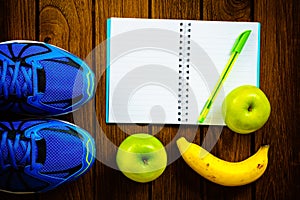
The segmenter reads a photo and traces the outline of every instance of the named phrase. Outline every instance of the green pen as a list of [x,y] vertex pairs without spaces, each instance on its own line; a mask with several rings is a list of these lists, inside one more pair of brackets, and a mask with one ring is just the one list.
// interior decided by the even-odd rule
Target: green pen
[[213,91],[203,107],[199,117],[198,120],[201,123],[203,123],[216,97],[220,90],[220,89],[228,75],[234,64],[238,56],[241,52],[251,32],[251,30],[247,30],[242,33],[239,36],[236,40],[233,46],[231,51],[231,55],[221,75],[218,80],[217,84],[215,86]]

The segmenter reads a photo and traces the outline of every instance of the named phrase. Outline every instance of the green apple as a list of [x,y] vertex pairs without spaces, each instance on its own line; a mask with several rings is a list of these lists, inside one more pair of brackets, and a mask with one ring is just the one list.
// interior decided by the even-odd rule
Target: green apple
[[151,135],[143,133],[139,133],[128,136],[121,144],[118,149],[116,157],[116,161],[119,168],[122,173],[129,178],[135,181],[143,183],[153,181],[161,175],[165,169],[167,164],[167,154],[165,148],[161,142],[155,137]]
[[222,107],[222,112],[226,125],[233,131],[238,133],[245,134],[253,132],[261,128],[267,121],[270,115],[271,107],[268,99],[262,90],[254,86],[250,85],[245,85],[238,87],[231,91],[226,97],[223,102]]

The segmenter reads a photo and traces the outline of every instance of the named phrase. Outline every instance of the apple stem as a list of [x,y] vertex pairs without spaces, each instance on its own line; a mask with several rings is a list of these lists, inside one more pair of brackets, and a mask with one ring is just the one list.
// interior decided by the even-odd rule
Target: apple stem
[[251,112],[253,108],[252,109],[252,105],[251,104],[248,108],[248,111]]
[[142,159],[145,165],[146,164],[147,166],[148,162],[148,159],[146,158],[142,158]]

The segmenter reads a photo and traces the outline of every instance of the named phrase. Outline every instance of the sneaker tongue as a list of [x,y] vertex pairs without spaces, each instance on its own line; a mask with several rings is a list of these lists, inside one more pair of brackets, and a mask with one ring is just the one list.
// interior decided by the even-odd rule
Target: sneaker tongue
[[37,158],[36,162],[39,163],[44,164],[46,160],[46,144],[45,139],[41,139],[41,140],[36,141],[36,148],[37,148],[35,152],[37,153],[36,158]]
[[38,86],[38,90],[39,92],[43,92],[44,94],[46,87],[46,77],[44,69],[39,69],[37,70]]

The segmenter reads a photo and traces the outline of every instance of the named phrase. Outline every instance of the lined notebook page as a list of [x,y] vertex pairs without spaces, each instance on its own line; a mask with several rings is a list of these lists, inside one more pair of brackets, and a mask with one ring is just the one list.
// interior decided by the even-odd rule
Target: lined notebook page
[[204,124],[225,125],[221,113],[221,107],[224,97],[233,89],[241,85],[249,84],[259,86],[259,38],[260,24],[245,22],[227,22],[180,20],[141,19],[119,18],[113,18],[108,21],[108,47],[107,52],[108,56],[107,87],[107,122],[116,123],[145,123],[178,124],[184,123],[191,124],[198,124],[197,120],[201,110],[217,81],[230,56],[231,49],[238,35],[246,30],[252,30],[242,52],[234,65],[210,111]]
[[108,87],[108,122],[129,123],[178,123],[177,117],[178,113],[177,111],[178,69],[179,30],[178,21],[137,19],[126,19],[112,18],[108,23],[110,42],[108,51],[109,55],[109,76],[107,77]]
[[[199,115],[203,106],[208,98],[225,66],[229,59],[232,47],[239,34],[246,30],[250,30],[252,31],[242,51],[225,81],[222,89],[215,101],[206,119],[204,124],[209,124],[224,125],[223,118],[221,112],[221,106],[224,98],[230,91],[239,86],[247,84],[259,86],[259,29],[260,23],[228,22],[217,22],[195,21],[191,21],[191,50],[190,57],[191,61],[190,80],[190,92],[194,94],[194,98],[198,105],[197,110],[191,108],[189,112],[192,116]],[[190,120],[195,120],[193,117]]]

